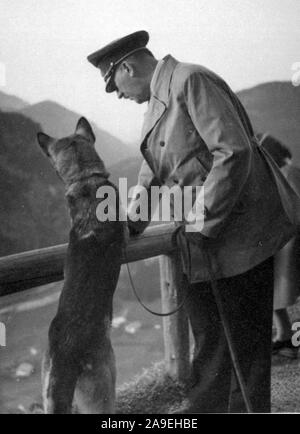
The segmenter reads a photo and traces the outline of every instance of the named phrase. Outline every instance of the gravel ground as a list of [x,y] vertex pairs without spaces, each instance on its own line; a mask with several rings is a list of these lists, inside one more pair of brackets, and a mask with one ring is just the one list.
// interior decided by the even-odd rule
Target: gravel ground
[[277,360],[280,358],[276,358],[273,363],[272,370],[272,412],[295,412],[300,413],[300,364],[299,359],[293,361],[281,360]]
[[[298,359],[294,360],[289,360],[279,356],[273,357],[272,364],[272,412],[296,412],[300,413],[300,352],[298,352]],[[300,325],[300,299],[299,297],[297,303],[289,309],[289,313],[292,323],[299,322]]]

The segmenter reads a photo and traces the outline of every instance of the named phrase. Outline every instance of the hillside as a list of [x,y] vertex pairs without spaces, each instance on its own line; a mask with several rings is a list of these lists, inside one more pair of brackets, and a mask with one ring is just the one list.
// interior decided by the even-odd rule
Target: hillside
[[118,185],[119,178],[127,178],[127,182],[128,188],[132,187],[132,186],[136,185],[138,179],[138,175],[142,161],[142,155],[140,154],[133,157],[128,158],[119,163],[117,163],[109,167],[109,171],[111,175],[111,181]]
[[249,115],[254,127],[257,132],[269,132],[279,139],[290,148],[293,153],[295,162],[300,166],[300,87],[295,87],[289,82],[269,82],[238,92],[239,97],[246,109]]
[[[43,130],[50,134],[58,137],[67,135],[73,132],[80,115],[52,102],[44,102],[30,106],[19,98],[0,92],[0,192],[1,196],[0,209],[0,256],[66,242],[70,223],[64,196],[64,187],[36,142],[36,132]],[[117,163],[123,157],[133,156],[133,151],[120,141],[111,135],[93,125],[98,141],[99,153],[107,166]]]
[[64,200],[64,187],[36,142],[36,133],[41,129],[40,125],[32,121],[19,113],[8,113],[0,112],[0,194],[1,198],[0,205],[0,256],[60,243],[67,241],[67,233],[69,226],[69,219]]
[[10,95],[0,91],[0,110],[5,111],[16,111],[24,109],[28,104],[28,103],[21,99],[13,95]]
[[[73,132],[78,120],[83,114],[76,113],[61,105],[51,101],[44,101],[39,103],[25,107],[21,111],[25,116],[38,123],[42,126],[43,131],[52,136],[57,137],[63,137],[69,135]],[[96,138],[96,148],[104,162],[108,166],[131,156],[134,155],[134,150],[115,137],[103,130],[99,128],[96,124],[91,122]]]

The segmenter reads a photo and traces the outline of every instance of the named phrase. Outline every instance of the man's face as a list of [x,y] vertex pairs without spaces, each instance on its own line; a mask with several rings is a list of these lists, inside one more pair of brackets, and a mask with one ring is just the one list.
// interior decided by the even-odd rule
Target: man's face
[[113,79],[115,83],[117,89],[116,90],[118,98],[123,98],[132,100],[139,104],[143,103],[150,99],[150,84],[146,78],[142,77],[137,77],[134,72],[125,68],[122,63],[117,69],[114,75]]

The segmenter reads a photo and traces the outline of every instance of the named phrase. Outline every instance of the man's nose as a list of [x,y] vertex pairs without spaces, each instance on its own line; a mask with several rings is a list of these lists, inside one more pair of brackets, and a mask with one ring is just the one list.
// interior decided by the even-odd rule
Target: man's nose
[[123,98],[123,93],[118,90],[117,91],[117,95],[119,99]]

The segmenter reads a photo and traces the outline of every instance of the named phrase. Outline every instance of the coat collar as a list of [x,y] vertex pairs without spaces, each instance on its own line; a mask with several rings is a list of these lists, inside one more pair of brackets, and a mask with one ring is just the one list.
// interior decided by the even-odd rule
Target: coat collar
[[166,55],[158,64],[157,67],[158,69],[154,71],[153,77],[151,83],[151,95],[147,111],[145,115],[142,132],[140,151],[144,154],[144,150],[146,146],[147,139],[152,130],[164,113],[168,107],[170,88],[172,76],[175,68],[178,63],[179,62],[170,55]]
[[151,92],[152,96],[161,102],[168,106],[169,94],[172,75],[175,68],[178,63],[179,62],[170,55],[166,55],[157,65],[159,71],[155,71],[152,79],[151,86]]

